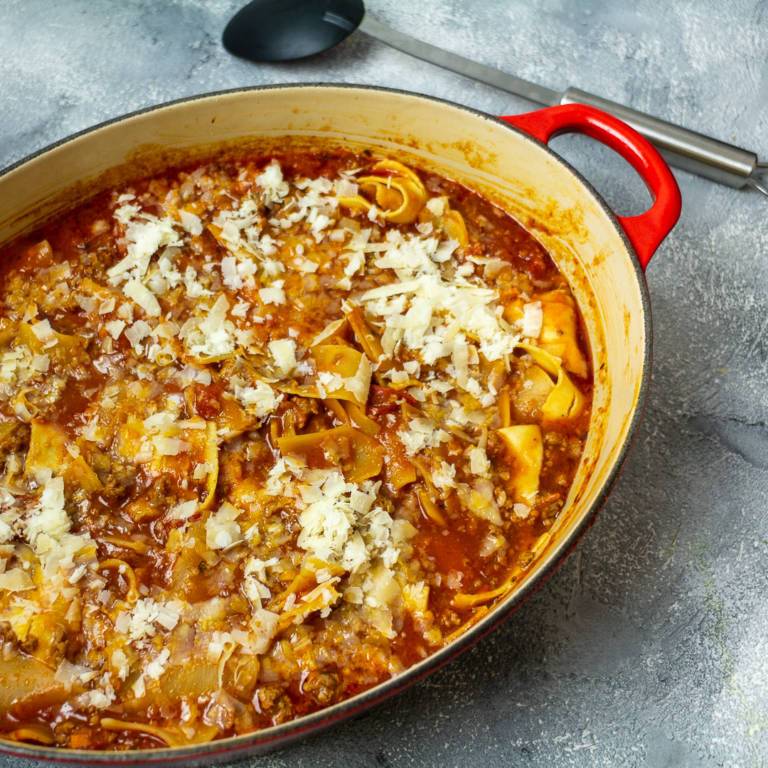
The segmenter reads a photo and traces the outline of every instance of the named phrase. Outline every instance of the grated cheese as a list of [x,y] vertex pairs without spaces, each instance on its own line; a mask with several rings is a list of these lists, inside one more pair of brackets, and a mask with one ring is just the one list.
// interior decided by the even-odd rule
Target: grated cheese
[[206,534],[206,545],[211,549],[225,549],[242,540],[241,530],[236,520],[243,512],[225,501],[214,514],[210,515],[205,524]]
[[318,472],[315,484],[301,484],[298,489],[303,504],[299,519],[301,530],[297,542],[299,546],[321,560],[340,565],[352,573],[367,568],[378,556],[388,563],[394,563],[398,556],[398,550],[392,538],[392,519],[386,511],[374,505],[380,483],[365,483],[362,487],[345,481],[338,471]]
[[139,281],[146,273],[151,259],[161,246],[177,246],[183,244],[174,227],[175,222],[168,218],[160,218],[142,211],[134,204],[126,203],[114,211],[114,218],[125,227],[125,235],[127,243],[127,255],[106,272],[112,284],[117,284],[127,279],[129,274]]
[[523,307],[523,314],[521,324],[521,332],[523,336],[536,339],[540,336],[543,322],[543,313],[541,301],[526,303]]
[[285,304],[286,300],[285,294],[283,289],[284,281],[282,280],[275,280],[270,286],[260,289],[258,292],[260,300],[265,304],[271,304],[278,305]]
[[104,327],[113,339],[117,339],[126,327],[126,323],[122,320],[115,320],[104,323]]
[[450,435],[444,430],[438,428],[428,418],[416,418],[409,421],[407,430],[400,430],[398,434],[408,456],[415,456],[426,448],[433,448],[450,439]]
[[134,279],[130,279],[124,284],[123,289],[124,294],[134,301],[145,311],[147,315],[155,317],[160,315],[161,311],[160,305],[157,299],[154,295],[145,285]]
[[296,343],[293,339],[286,338],[269,341],[268,347],[273,360],[273,366],[277,375],[281,377],[286,377],[290,375],[297,365],[296,354]]
[[283,397],[280,393],[276,395],[271,386],[265,382],[258,381],[254,386],[242,386],[237,383],[234,384],[234,394],[239,403],[250,413],[261,419],[274,412],[281,401]]
[[190,234],[194,236],[200,235],[203,229],[200,217],[193,213],[180,208],[179,213],[182,227]]
[[223,293],[218,298],[205,317],[197,320],[185,335],[185,340],[190,353],[195,356],[203,358],[226,356],[235,350],[235,346],[233,335],[234,325],[227,317],[229,303]]
[[473,474],[483,476],[487,476],[490,471],[490,464],[485,451],[481,446],[475,446],[467,450],[467,456],[470,461],[470,472]]
[[289,184],[284,180],[281,167],[275,160],[266,167],[262,173],[255,178],[255,182],[262,188],[262,199],[268,205],[282,201],[289,191]]
[[147,597],[138,600],[131,609],[121,611],[118,615],[114,627],[121,633],[127,635],[130,641],[139,643],[154,636],[157,631],[157,625],[168,631],[173,630],[179,622],[182,606],[176,601],[165,603],[159,602],[152,598]]
[[57,342],[56,334],[53,330],[48,319],[44,319],[30,326],[30,328],[36,337],[46,348],[50,346],[55,346]]

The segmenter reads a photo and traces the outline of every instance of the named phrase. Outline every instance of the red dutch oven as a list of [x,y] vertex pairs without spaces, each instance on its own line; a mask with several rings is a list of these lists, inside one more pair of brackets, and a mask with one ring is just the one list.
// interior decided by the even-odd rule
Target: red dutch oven
[[[310,84],[243,89],[196,97],[155,107],[110,121],[53,145],[0,173],[0,245],[109,186],[234,148],[268,151],[287,141],[310,146],[341,145],[353,150],[368,148],[440,174],[471,187],[511,213],[544,245],[568,280],[581,309],[593,359],[595,393],[588,441],[566,505],[552,528],[536,543],[534,560],[513,590],[473,627],[445,647],[391,680],[324,710],[258,732],[195,746],[120,753],[65,750],[0,741],[0,751],[20,757],[70,764],[209,764],[265,751],[355,715],[423,678],[483,636],[522,603],[574,546],[604,502],[624,462],[639,423],[650,376],[651,332],[650,304],[643,269],[680,214],[680,191],[668,167],[648,141],[622,122],[590,107],[572,104],[509,117],[498,118],[435,98],[381,88]],[[631,164],[649,188],[654,203],[640,216],[618,217],[579,174],[545,145],[553,136],[570,132],[586,134],[615,150]]]

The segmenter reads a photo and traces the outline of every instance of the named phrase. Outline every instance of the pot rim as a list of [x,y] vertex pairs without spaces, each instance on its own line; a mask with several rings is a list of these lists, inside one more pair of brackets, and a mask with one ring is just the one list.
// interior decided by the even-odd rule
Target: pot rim
[[572,551],[593,522],[615,486],[636,438],[643,414],[650,384],[652,357],[652,323],[650,298],[644,272],[636,252],[613,210],[582,173],[542,142],[514,125],[481,110],[438,97],[406,90],[366,84],[322,82],[297,82],[238,87],[191,95],[141,108],[100,122],[55,141],[0,169],[0,179],[23,165],[75,140],[120,122],[178,105],[236,94],[276,90],[342,89],[371,91],[417,98],[456,108],[472,116],[501,126],[546,152],[579,181],[593,200],[607,216],[629,254],[640,295],[645,340],[640,384],[623,443],[616,449],[612,465],[594,499],[578,524],[571,527],[549,554],[549,562],[544,569],[501,602],[487,615],[449,644],[392,678],[337,704],[266,729],[195,745],[126,751],[72,749],[28,744],[0,738],[0,754],[49,762],[55,761],[73,765],[101,765],[108,764],[135,765],[170,764],[181,760],[228,755],[237,760],[248,753],[265,752],[319,732],[338,722],[348,719],[381,703],[445,665],[493,630],[537,590]]

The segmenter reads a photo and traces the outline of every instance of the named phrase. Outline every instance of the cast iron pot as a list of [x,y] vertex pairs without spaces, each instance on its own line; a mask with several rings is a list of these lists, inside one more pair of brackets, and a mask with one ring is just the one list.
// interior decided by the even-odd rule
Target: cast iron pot
[[[478,640],[521,604],[573,547],[604,502],[626,458],[640,420],[650,375],[651,315],[643,269],[680,214],[681,200],[674,177],[656,150],[639,134],[613,117],[589,107],[571,104],[499,119],[459,105],[411,93],[379,88],[313,84],[241,89],[190,98],[140,111],[95,127],[53,145],[0,173],[0,244],[30,230],[57,213],[114,184],[240,147],[267,150],[285,141],[308,145],[342,145],[354,150],[368,148],[436,172],[471,187],[509,211],[545,246],[569,281],[582,312],[595,370],[595,393],[588,440],[567,503],[551,530],[537,543],[534,560],[517,586],[478,623],[444,648],[385,683],[321,711],[261,731],[194,746],[121,753],[56,749],[0,740],[0,751],[21,757],[72,764],[208,764],[266,751],[355,715],[423,678]],[[628,159],[647,185],[655,202],[645,214],[632,217],[617,217],[589,184],[545,145],[551,137],[564,132],[587,133]]]

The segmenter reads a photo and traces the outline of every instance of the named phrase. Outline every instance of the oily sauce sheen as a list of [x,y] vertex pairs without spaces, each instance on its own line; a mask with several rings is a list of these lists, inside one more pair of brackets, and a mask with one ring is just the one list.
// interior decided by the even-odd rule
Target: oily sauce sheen
[[592,375],[581,319],[567,282],[540,244],[503,210],[448,179],[376,154],[304,150],[222,160],[181,168],[111,190],[1,249],[0,322],[0,731],[6,739],[63,747],[118,750],[192,744],[262,729],[332,705],[395,676],[450,642],[487,613],[524,575],[564,504],[582,452],[590,414]]

